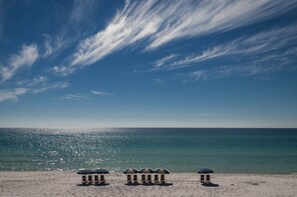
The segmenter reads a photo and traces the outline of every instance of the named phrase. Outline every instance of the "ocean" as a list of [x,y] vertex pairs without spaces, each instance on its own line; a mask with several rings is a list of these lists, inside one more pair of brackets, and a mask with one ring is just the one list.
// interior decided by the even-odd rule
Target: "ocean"
[[163,167],[175,172],[195,172],[202,168],[210,168],[219,173],[257,173],[284,174],[297,173],[297,129],[260,129],[210,128],[143,128],[89,129],[28,129],[0,128],[0,171],[63,170],[76,170],[82,168],[104,168],[114,171],[122,171],[128,167],[139,168],[147,167],[154,168]]

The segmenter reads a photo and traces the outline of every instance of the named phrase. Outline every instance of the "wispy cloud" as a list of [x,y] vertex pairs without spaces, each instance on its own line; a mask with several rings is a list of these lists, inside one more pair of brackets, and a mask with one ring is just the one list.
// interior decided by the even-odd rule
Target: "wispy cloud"
[[9,100],[17,101],[19,96],[26,94],[29,90],[30,89],[24,88],[14,88],[16,89],[7,90],[9,89],[1,90],[0,91],[0,102],[6,101]]
[[161,67],[166,64],[169,64],[171,61],[173,64],[174,59],[178,57],[178,55],[176,54],[172,54],[170,55],[165,57],[158,60],[153,63],[153,67],[157,69]]
[[47,34],[43,34],[44,38],[44,44],[43,42],[44,47],[44,51],[42,55],[44,58],[48,57],[60,51],[66,46],[69,41],[62,35],[53,37]]
[[10,79],[11,78],[20,70],[27,67],[31,67],[33,63],[37,60],[39,53],[38,55],[38,50],[36,45],[35,44],[27,45],[24,44],[18,54],[14,54],[10,56],[8,63],[8,66],[1,66],[0,69],[1,80],[2,82]]
[[19,96],[23,96],[26,94],[36,94],[47,91],[57,89],[63,89],[68,87],[71,85],[67,82],[48,82],[48,78],[44,76],[40,76],[33,79],[29,80],[22,81],[17,84],[19,87],[8,89],[0,90],[0,102],[11,100],[18,101]]
[[51,41],[52,43],[52,40],[50,36],[46,34],[44,34],[45,39],[44,44],[45,51],[44,52],[43,57],[47,57],[53,53],[53,47]]
[[[146,50],[155,49],[169,42],[177,39],[201,36],[207,34],[228,31],[246,25],[264,20],[268,18],[276,16],[294,8],[297,6],[294,1],[280,1],[266,0],[258,1],[254,0],[248,1],[208,1],[205,0],[201,1],[126,1],[124,8],[116,13],[115,17],[109,22],[105,29],[81,41],[77,48],[76,52],[72,55],[69,63],[54,68],[55,72],[66,75],[100,60],[106,56],[112,53],[130,45],[135,45],[141,41],[146,43]],[[160,61],[159,65],[163,64]]]
[[[205,50],[200,53],[191,55],[184,57],[179,57],[174,56],[175,59],[167,59],[167,57],[161,59],[156,62],[160,61],[163,63],[160,65],[153,65],[155,70],[162,69],[171,70],[189,66],[206,61],[208,61],[222,57],[235,58],[235,55],[240,57],[241,59],[244,58],[248,61],[252,61],[259,60],[263,59],[263,55],[265,55],[265,59],[274,59],[276,60],[283,56],[282,61],[286,58],[292,57],[288,52],[292,50],[291,47],[294,47],[295,43],[297,43],[297,26],[292,25],[285,27],[279,28],[275,28],[271,30],[265,31],[255,34],[251,36],[243,36],[239,38],[235,39],[224,44],[218,45]],[[285,52],[279,53],[278,50],[285,50]]]
[[[158,66],[154,63],[152,70],[173,70],[186,67],[195,66],[199,66],[200,69],[185,75],[194,80],[198,80],[218,78],[234,76],[249,76],[272,73],[284,69],[288,69],[289,65],[297,61],[296,54],[297,33],[297,26],[293,25],[283,27],[277,27],[248,36],[241,36],[225,43],[208,48],[201,52],[186,56],[179,55],[167,60],[166,57],[161,59],[162,65]],[[225,62],[229,62],[224,65],[215,66],[211,68],[202,63],[213,61],[217,61],[223,57]],[[240,59],[240,65],[238,62]]]
[[45,76],[41,76],[34,78],[33,81],[38,83],[42,83],[48,81],[48,78]]
[[143,18],[147,18],[148,13],[154,4],[154,1],[145,1],[145,3],[127,3],[122,11],[117,13],[113,19],[103,31],[101,31],[94,35],[82,40],[73,56],[69,66],[66,67],[66,69],[58,69],[64,73],[71,73],[77,69],[92,64],[113,52],[117,50],[121,49],[142,39],[156,32],[157,28],[156,23],[159,20],[156,18],[150,18],[150,20],[143,20]]
[[31,92],[35,94],[43,92],[50,90],[57,89],[63,89],[69,87],[69,83],[67,82],[55,82],[53,83],[52,83],[44,85],[37,87],[36,87],[30,91],[33,91]]
[[278,71],[282,69],[284,65],[280,64],[275,64],[271,65],[269,62],[264,63],[260,63],[252,62],[252,63],[245,65],[237,65],[221,66],[209,69],[201,70],[194,71],[187,74],[187,77],[194,81],[198,80],[213,79],[231,77],[244,77],[257,75],[262,74],[270,74]]
[[95,95],[102,96],[107,96],[114,95],[112,93],[100,91],[90,90],[91,93]]
[[62,99],[73,100],[78,101],[91,100],[92,98],[91,93],[92,95],[101,96],[108,96],[113,95],[113,94],[106,92],[92,90],[91,89],[89,94],[82,94],[78,93],[72,94],[68,94],[62,97]]
[[62,99],[73,100],[77,101],[90,100],[90,98],[84,95],[80,94],[68,94],[64,96],[63,95]]
[[253,1],[179,1],[165,6],[168,8],[164,12],[162,7],[158,14],[162,19],[159,31],[153,36],[153,41],[147,48],[152,49],[158,47],[168,42],[179,38],[200,36],[211,33],[227,31],[253,23],[258,22],[285,12],[297,6],[295,2],[289,2],[285,3],[278,1],[265,0],[261,1],[251,0]]
[[48,77],[43,75],[41,76],[37,76],[32,79],[26,79],[20,80],[15,82],[15,85],[19,86],[26,85],[28,87],[35,86],[41,84],[46,84],[48,81]]

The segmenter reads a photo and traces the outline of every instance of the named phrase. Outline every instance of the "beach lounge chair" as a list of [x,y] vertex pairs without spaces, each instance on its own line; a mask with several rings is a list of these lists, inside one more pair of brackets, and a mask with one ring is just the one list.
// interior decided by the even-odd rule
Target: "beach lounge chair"
[[146,179],[144,173],[141,177],[141,181],[144,185],[146,183]]
[[88,175],[88,183],[92,183],[93,182],[93,178],[92,175]]
[[87,180],[86,175],[82,175],[82,184],[88,183],[87,182]]
[[137,175],[133,175],[133,180],[134,184],[137,184],[138,182],[138,176]]
[[148,183],[152,183],[152,180],[151,175],[147,175],[147,181]]
[[204,177],[203,173],[200,177],[200,182],[203,183],[204,183]]
[[105,182],[105,178],[104,175],[100,175],[100,184],[105,184],[106,180]]
[[131,184],[132,183],[131,179],[131,175],[127,175],[127,184]]
[[160,177],[160,181],[163,185],[165,182],[165,175],[163,174],[162,173]]
[[159,177],[156,173],[156,175],[154,175],[154,181],[155,183],[159,183]]
[[98,175],[94,175],[94,183],[97,184],[99,183],[99,176]]
[[206,175],[206,178],[205,183],[210,183],[210,175]]

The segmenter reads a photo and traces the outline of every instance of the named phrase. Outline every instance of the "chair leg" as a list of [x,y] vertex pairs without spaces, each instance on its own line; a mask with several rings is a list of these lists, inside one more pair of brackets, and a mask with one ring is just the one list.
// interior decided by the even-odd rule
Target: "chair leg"
[[130,184],[131,184],[131,175],[127,175],[127,183]]
[[141,179],[143,184],[147,183],[146,182],[145,175],[142,175],[142,179]]
[[165,183],[165,175],[161,175],[161,183]]
[[101,184],[105,184],[105,179],[104,175],[101,175],[100,178],[100,182]]
[[82,182],[83,184],[87,182],[86,176],[84,174],[82,177]]
[[88,175],[88,182],[91,183],[93,182],[93,178],[92,175]]
[[134,175],[133,177],[133,181],[134,183],[138,183],[138,180],[137,175]]
[[160,182],[159,181],[158,175],[155,175],[154,178],[154,182],[156,183]]

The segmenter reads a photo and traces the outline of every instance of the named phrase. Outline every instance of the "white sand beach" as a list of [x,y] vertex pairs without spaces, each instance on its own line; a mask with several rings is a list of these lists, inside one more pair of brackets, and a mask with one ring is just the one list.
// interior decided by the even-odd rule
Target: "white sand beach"
[[86,186],[79,186],[81,177],[74,172],[42,171],[44,172],[1,172],[0,173],[0,197],[13,196],[110,196],[146,196],[190,196],[194,197],[201,196],[251,196],[297,196],[297,175],[271,175],[237,174],[213,174],[210,179],[214,184],[212,187],[202,186],[199,181],[199,175],[195,173],[174,173],[166,176],[167,183],[173,183],[166,186],[153,185],[145,186],[144,185],[130,186],[125,185],[126,177],[123,173],[112,173],[107,175],[106,179],[109,184],[105,186],[96,186],[92,185]]

